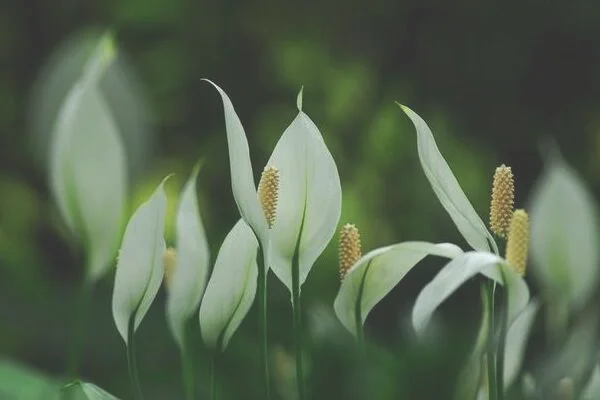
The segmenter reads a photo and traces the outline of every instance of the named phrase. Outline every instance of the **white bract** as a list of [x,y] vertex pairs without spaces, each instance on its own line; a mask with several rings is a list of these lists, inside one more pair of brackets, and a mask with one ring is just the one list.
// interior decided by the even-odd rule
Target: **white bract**
[[115,56],[114,45],[109,37],[105,35],[87,63],[82,77],[69,92],[59,111],[52,135],[50,153],[50,180],[52,192],[59,209],[70,230],[79,238],[85,248],[87,260],[87,278],[96,280],[105,273],[115,255],[121,235],[122,224],[126,209],[127,183],[126,155],[117,125],[98,85],[98,81]]
[[597,285],[599,269],[598,244],[599,238],[597,214],[594,200],[582,181],[572,169],[559,159],[551,159],[537,186],[531,201],[531,250],[533,263],[532,276],[537,279],[548,297],[554,301],[562,301],[578,308],[587,301]]
[[163,277],[163,256],[166,250],[164,232],[167,198],[163,187],[166,177],[148,200],[138,207],[128,223],[124,235],[117,265],[112,302],[112,311],[116,326],[126,345],[146,314],[160,287]]
[[338,172],[334,161],[324,142],[318,129],[308,116],[302,111],[302,91],[298,97],[298,105],[299,113],[280,138],[267,164],[276,167],[279,171],[279,197],[274,225],[269,229],[257,195],[245,132],[230,100],[222,89],[212,83],[221,95],[224,107],[233,193],[241,216],[252,229],[258,238],[264,255],[265,265],[272,268],[277,277],[292,291],[292,275],[293,261],[296,256],[299,279],[298,286],[304,282],[312,266],[335,232],[341,210],[341,187]]
[[517,378],[521,368],[525,353],[527,341],[538,311],[540,307],[540,302],[533,298],[519,316],[515,319],[507,333],[505,351],[504,372],[504,382],[505,388],[508,388]]
[[460,232],[473,249],[481,251],[490,251],[490,245],[495,252],[497,252],[496,244],[491,234],[469,201],[439,150],[431,131],[423,119],[408,107],[399,105],[414,124],[417,134],[418,152],[422,167],[437,197],[452,219]]
[[[508,295],[509,326],[523,309],[529,300],[529,290],[524,280],[497,255],[498,251],[497,246],[492,236],[462,190],[436,145],[433,135],[424,120],[408,107],[399,105],[412,121],[416,129],[420,162],[431,185],[438,198],[467,242],[477,251],[466,253],[447,264],[438,274],[421,292],[416,301],[413,311],[413,325],[418,333],[422,333],[433,313],[441,303],[469,279],[479,273],[499,284],[504,285]],[[495,254],[490,253],[490,247]]]
[[198,165],[183,188],[176,218],[177,263],[172,276],[167,299],[167,319],[172,333],[178,345],[183,351],[184,345],[184,328],[186,323],[197,310],[204,291],[209,270],[209,249],[198,206],[196,191],[196,181],[199,169]]
[[509,326],[523,310],[529,301],[529,291],[525,282],[501,257],[485,252],[467,252],[455,258],[444,267],[440,271],[422,290],[416,300],[413,310],[412,318],[413,326],[418,334],[422,334],[427,324],[430,320],[435,310],[452,294],[467,281],[475,275],[480,273],[499,284],[504,285],[508,295],[508,322]]
[[200,307],[199,319],[202,336],[206,344],[220,351],[225,350],[232,335],[236,331],[252,305],[256,292],[258,271],[256,261],[258,243],[254,234],[251,229],[241,218],[226,237],[220,249]]
[[357,335],[357,329],[361,329],[369,313],[378,302],[394,288],[415,265],[428,255],[433,255],[448,258],[453,258],[463,253],[456,245],[446,243],[436,244],[424,242],[405,242],[373,250],[366,254],[351,267],[342,281],[341,286],[334,302],[334,309],[338,318],[342,323],[352,334]]

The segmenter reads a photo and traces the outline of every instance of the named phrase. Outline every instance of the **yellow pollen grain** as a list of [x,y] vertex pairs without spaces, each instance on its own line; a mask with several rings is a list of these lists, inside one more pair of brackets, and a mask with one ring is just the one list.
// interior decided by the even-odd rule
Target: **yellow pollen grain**
[[345,224],[342,228],[340,233],[339,250],[339,267],[340,279],[344,279],[348,271],[362,256],[361,249],[360,235],[358,230],[354,224]]
[[258,187],[258,196],[264,212],[268,227],[271,228],[275,222],[278,202],[279,182],[279,170],[273,166],[268,166],[263,170]]
[[506,249],[506,260],[511,267],[522,276],[526,275],[525,274],[528,255],[529,233],[529,218],[527,213],[523,209],[519,209],[514,212],[510,225]]
[[511,169],[503,164],[495,170],[493,181],[490,211],[490,228],[494,233],[503,238],[507,235],[513,212],[514,198],[514,184],[513,175]]

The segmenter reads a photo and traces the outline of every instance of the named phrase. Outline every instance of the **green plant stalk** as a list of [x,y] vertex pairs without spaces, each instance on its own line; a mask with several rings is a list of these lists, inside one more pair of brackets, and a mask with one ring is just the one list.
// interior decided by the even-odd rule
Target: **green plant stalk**
[[260,347],[261,369],[263,370],[265,395],[264,400],[271,400],[268,354],[267,327],[267,267],[262,253],[263,247],[259,246],[257,257],[258,259],[258,272],[257,283],[258,307],[259,325]]
[[506,338],[508,330],[508,293],[505,285],[505,289],[502,293],[501,307],[499,319],[500,329],[497,348],[497,354],[496,379],[498,391],[498,400],[504,400],[504,362],[505,356]]
[[134,332],[135,328],[135,311],[129,319],[128,328],[127,353],[127,357],[129,373],[130,378],[132,387],[133,397],[136,400],[143,400],[143,397],[139,381],[136,361],[135,356]]
[[299,277],[299,255],[298,246],[296,246],[296,250],[292,259],[292,298],[293,318],[294,340],[296,364],[296,379],[298,391],[298,400],[305,400],[303,361],[302,338],[302,316],[301,299]]
[[217,378],[217,365],[216,367],[217,361],[217,355],[216,353],[211,356],[209,367],[210,400],[217,400],[217,383],[218,385]]
[[[193,358],[192,353],[189,346],[190,340],[189,329],[184,328],[183,341],[183,345],[181,349],[181,355],[182,369],[183,381],[184,395],[186,400],[193,400],[195,396],[194,375],[194,371]],[[186,324],[186,328],[189,328],[188,324]]]
[[76,304],[76,309],[75,313],[76,317],[73,334],[72,346],[70,347],[69,354],[67,361],[67,377],[70,379],[75,379],[78,374],[83,351],[86,327],[86,322],[93,295],[94,282],[86,277],[82,283]]
[[488,300],[489,310],[488,316],[489,320],[489,329],[487,341],[487,363],[488,385],[488,400],[498,400],[498,392],[496,368],[496,349],[495,330],[495,312],[494,295],[495,283],[491,281],[485,282],[485,292]]

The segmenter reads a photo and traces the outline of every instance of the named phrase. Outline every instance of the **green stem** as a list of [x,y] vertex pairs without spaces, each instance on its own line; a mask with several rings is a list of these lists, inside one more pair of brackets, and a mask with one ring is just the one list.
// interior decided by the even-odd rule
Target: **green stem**
[[194,373],[193,358],[190,350],[187,345],[188,341],[189,343],[188,336],[185,331],[183,339],[184,343],[181,350],[182,374],[183,376],[184,398],[187,400],[193,400],[195,396],[194,377]]
[[88,315],[92,297],[94,284],[92,280],[84,277],[75,307],[76,307],[75,315],[76,315],[72,344],[67,361],[67,377],[70,379],[74,379],[78,376],[81,358],[83,351],[86,327],[87,315]]
[[304,387],[303,359],[302,342],[302,315],[301,300],[299,276],[299,258],[298,249],[297,247],[292,260],[292,294],[293,320],[296,366],[296,379],[298,391],[298,400],[304,400],[305,396]]
[[263,251],[262,246],[259,246],[257,257],[258,259],[258,272],[257,285],[259,324],[260,346],[261,367],[263,371],[264,377],[265,400],[271,400],[268,355],[267,326],[267,269],[262,252]]
[[139,381],[136,361],[135,356],[134,329],[135,331],[135,313],[129,318],[128,330],[127,353],[127,358],[130,378],[132,387],[133,397],[136,400],[143,400],[143,397]]
[[505,356],[506,338],[508,330],[508,292],[505,285],[505,289],[502,293],[500,314],[499,317],[500,329],[498,341],[497,352],[496,380],[498,389],[498,400],[504,400],[504,362]]
[[217,398],[217,383],[218,385],[217,378],[217,355],[216,353],[211,356],[209,368],[210,383],[210,400],[216,400]]
[[488,315],[489,321],[489,329],[487,343],[487,367],[489,400],[498,400],[497,392],[498,392],[496,368],[495,323],[495,317],[494,294],[495,283],[491,281],[485,282],[485,289],[489,307],[490,307]]

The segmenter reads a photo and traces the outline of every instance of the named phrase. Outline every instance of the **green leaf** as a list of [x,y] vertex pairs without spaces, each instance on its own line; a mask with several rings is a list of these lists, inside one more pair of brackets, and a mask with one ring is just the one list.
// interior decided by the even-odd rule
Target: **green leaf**
[[533,261],[532,276],[537,279],[548,296],[561,299],[575,307],[582,306],[596,288],[599,268],[598,245],[599,238],[597,213],[594,200],[584,184],[574,171],[561,160],[555,159],[550,161],[534,192],[531,202],[531,252]]
[[[260,240],[264,255],[268,257],[269,239],[267,222],[261,205],[258,198],[257,193],[246,135],[242,125],[227,94],[218,86],[209,80],[205,80],[214,86],[221,96],[224,109],[229,156],[231,177],[231,182],[234,198],[241,216],[244,221],[249,225]],[[264,264],[270,266],[269,261]]]
[[[441,257],[452,258],[459,256],[463,252],[457,246],[446,243],[436,244],[424,242],[404,242],[371,251],[362,257],[348,272],[342,281],[341,286],[334,302],[334,309],[338,318],[342,323],[352,334],[356,335],[357,326],[362,326],[368,315],[375,305],[396,286],[413,267],[427,255],[433,255]],[[361,312],[357,316],[357,310]]]
[[258,269],[256,261],[258,243],[251,229],[243,220],[239,220],[226,237],[220,249],[207,287],[200,308],[199,319],[202,336],[206,344],[220,351],[224,351],[231,337],[235,332],[248,312],[254,300],[257,284]]
[[457,180],[440,152],[430,129],[422,118],[409,108],[399,104],[402,109],[411,120],[416,128],[419,158],[426,176],[439,200],[450,216],[458,229],[465,239],[473,249],[481,251],[490,251],[490,243],[496,252],[496,245],[494,239],[462,190]]
[[422,289],[414,305],[412,316],[413,326],[418,334],[422,334],[436,309],[453,293],[472,277],[479,273],[500,284],[505,285],[508,292],[508,323],[511,324],[524,309],[529,299],[529,290],[524,280],[509,267],[502,258],[488,252],[468,252],[458,256],[451,261]]
[[104,390],[93,384],[86,382],[80,381],[76,381],[67,385],[63,390],[63,392],[67,393],[70,397],[67,398],[73,399],[72,395],[78,395],[77,399],[86,400],[119,400],[118,398],[112,395]]
[[128,330],[128,323],[131,316],[135,316],[135,331],[138,327],[149,308],[160,287],[164,273],[163,258],[166,248],[164,237],[164,233],[167,199],[163,186],[168,176],[161,183],[150,198],[136,210],[126,227],[120,252],[116,272],[112,303],[112,311],[116,326],[123,339],[127,344]]
[[126,155],[119,131],[109,108],[96,83],[102,73],[114,55],[108,54],[106,37],[88,62],[84,75],[69,92],[58,114],[51,139],[50,160],[50,181],[52,192],[62,216],[71,230],[84,245],[87,254],[87,272],[90,279],[96,280],[105,273],[115,255],[120,237],[123,218],[126,210],[127,182],[127,172]]
[[514,320],[507,333],[505,350],[504,379],[505,388],[508,388],[516,379],[520,372],[526,349],[527,340],[531,331],[537,313],[540,307],[540,303],[536,300],[532,300],[527,305],[520,315]]
[[42,375],[40,373],[13,361],[5,359],[0,359],[0,398],[9,400],[14,399],[41,400],[59,400],[59,396],[61,384],[59,382]]
[[186,323],[197,310],[205,288],[209,270],[209,249],[197,202],[196,183],[199,167],[197,166],[183,189],[176,219],[177,241],[177,264],[173,273],[167,299],[167,317],[170,329],[178,345],[183,351],[184,341],[184,328]]
[[[267,164],[278,168],[280,184],[276,217],[271,230],[271,266],[274,272],[290,291],[292,291],[292,260],[298,246],[299,266],[299,286],[305,281],[314,263],[325,248],[335,233],[341,211],[341,185],[335,161],[326,146],[318,129],[308,116],[301,111],[280,138]],[[299,107],[301,104],[301,94],[299,94]]]

